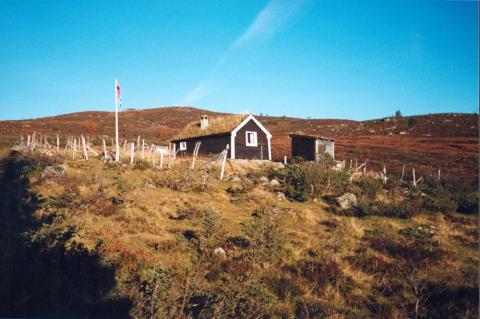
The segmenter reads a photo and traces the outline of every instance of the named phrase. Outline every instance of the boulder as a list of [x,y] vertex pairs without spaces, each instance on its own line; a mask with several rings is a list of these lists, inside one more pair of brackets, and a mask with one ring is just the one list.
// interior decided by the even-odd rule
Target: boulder
[[232,177],[231,181],[236,183],[240,183],[241,182],[241,178],[237,176],[233,176],[235,177]]
[[244,189],[241,184],[235,184],[231,186],[227,189],[227,192],[231,194],[236,194],[241,193],[245,190]]
[[363,174],[362,172],[356,172],[352,173],[350,177],[350,181],[358,181],[362,178]]
[[270,186],[273,187],[279,187],[281,185],[279,181],[276,179],[272,179],[270,182]]
[[343,195],[337,198],[336,197],[336,201],[341,208],[344,209],[349,209],[353,207],[357,206],[357,196],[351,193],[347,193]]
[[281,192],[277,192],[277,197],[279,201],[287,200],[286,199],[286,198],[285,194]]
[[226,251],[221,247],[216,247],[213,252],[214,255],[218,257],[225,258],[226,256]]
[[58,164],[60,165],[55,165],[47,166],[41,175],[41,178],[47,178],[59,176],[64,175],[67,170],[67,166],[63,164]]

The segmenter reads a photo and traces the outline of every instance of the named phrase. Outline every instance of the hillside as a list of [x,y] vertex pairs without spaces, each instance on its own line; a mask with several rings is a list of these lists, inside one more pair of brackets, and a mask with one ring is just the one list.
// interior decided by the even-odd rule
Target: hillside
[[[385,163],[388,170],[394,172],[400,172],[404,164],[409,173],[412,167],[423,174],[434,173],[440,168],[445,175],[459,175],[473,180],[478,178],[478,115],[450,113],[364,121],[325,119],[305,119],[282,117],[257,116],[273,134],[272,147],[273,160],[282,161],[284,155],[290,156],[289,133],[301,131],[305,133],[322,135],[336,139],[336,156],[338,160],[358,159],[360,161],[368,160],[370,168],[379,170]],[[52,136],[58,132],[61,136],[83,134],[112,136],[114,131],[114,112],[82,112],[38,119],[0,122],[0,143],[13,143],[19,140],[20,134],[27,135],[34,131]],[[124,111],[120,113],[121,137],[134,140],[139,135],[151,142],[166,143],[188,123],[198,119],[201,114],[213,116],[222,114],[190,107],[163,107],[154,109]]]
[[[4,150],[0,155],[0,317],[92,318],[366,318],[478,318],[478,190],[461,179],[428,179],[417,188],[391,175],[386,185],[370,175],[351,180],[349,171],[330,170],[331,162],[295,164],[284,167],[267,163],[226,170],[226,180],[218,181],[219,167],[191,170],[189,160],[177,160],[173,168],[162,170],[140,161],[136,165],[114,164],[95,159],[84,160],[67,157],[11,152]],[[358,199],[347,206],[341,199],[347,195]]]

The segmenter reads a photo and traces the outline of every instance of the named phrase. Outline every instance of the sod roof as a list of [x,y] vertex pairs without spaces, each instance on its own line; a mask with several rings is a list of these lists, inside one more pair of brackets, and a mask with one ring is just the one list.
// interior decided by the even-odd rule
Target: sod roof
[[208,127],[204,129],[201,129],[199,120],[191,122],[185,126],[183,130],[172,138],[172,141],[189,138],[203,136],[214,135],[226,133],[229,133],[235,129],[244,119],[248,117],[248,114],[240,114],[238,115],[231,115],[225,116],[209,117],[208,122]]

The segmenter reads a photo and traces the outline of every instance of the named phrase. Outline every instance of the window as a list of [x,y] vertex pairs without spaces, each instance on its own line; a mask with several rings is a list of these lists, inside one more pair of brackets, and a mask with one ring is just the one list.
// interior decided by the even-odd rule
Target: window
[[185,142],[180,142],[179,149],[179,150],[183,151],[181,150],[186,150],[187,148],[187,143]]
[[246,132],[246,146],[251,146],[256,147],[257,145],[257,132],[247,131]]

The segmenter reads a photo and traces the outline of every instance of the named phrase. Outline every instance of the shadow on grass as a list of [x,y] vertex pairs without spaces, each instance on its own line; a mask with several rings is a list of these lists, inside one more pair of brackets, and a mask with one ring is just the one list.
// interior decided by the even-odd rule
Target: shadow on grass
[[16,152],[0,160],[0,317],[11,316],[83,317],[104,317],[129,318],[128,313],[133,303],[127,299],[112,299],[107,296],[115,285],[115,269],[101,264],[99,253],[89,251],[79,244],[70,244],[67,250],[66,244],[74,235],[74,230],[69,228],[58,231],[53,235],[38,236],[38,231],[43,227],[47,227],[52,221],[36,218],[32,215],[41,206],[41,199],[30,190],[30,181],[26,174],[33,168],[39,168],[34,159],[23,157]]

